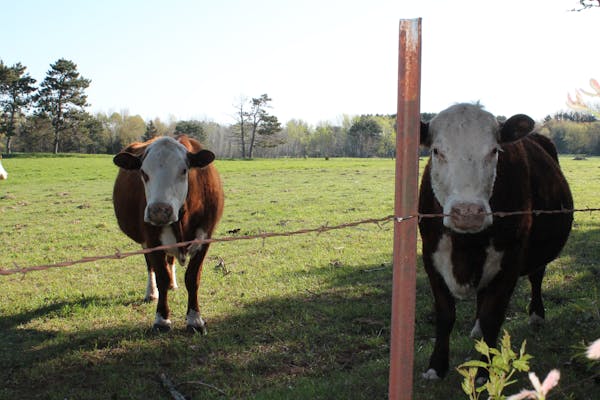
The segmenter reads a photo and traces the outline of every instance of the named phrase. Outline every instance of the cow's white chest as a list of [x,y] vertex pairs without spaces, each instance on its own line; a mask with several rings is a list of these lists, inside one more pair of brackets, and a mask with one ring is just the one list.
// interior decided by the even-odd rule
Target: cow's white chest
[[[173,245],[177,243],[177,239],[176,238],[172,226],[165,226],[162,230],[160,237],[160,241],[162,245]],[[178,261],[181,266],[185,265],[186,259],[186,253],[181,251],[179,247],[175,247],[167,250],[166,249],[166,253],[174,257]]]
[[481,278],[477,284],[470,283],[461,283],[457,281],[453,272],[452,255],[452,241],[449,235],[444,234],[439,242],[438,247],[432,256],[434,265],[436,269],[443,278],[448,288],[453,295],[459,299],[463,299],[475,293],[489,284],[491,280],[495,277],[500,270],[503,252],[499,252],[494,249],[493,245],[489,245],[486,249],[486,258],[484,264]]

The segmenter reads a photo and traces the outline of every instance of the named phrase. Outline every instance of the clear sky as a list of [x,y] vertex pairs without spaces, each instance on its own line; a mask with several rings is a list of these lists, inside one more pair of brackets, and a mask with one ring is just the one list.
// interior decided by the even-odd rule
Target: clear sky
[[295,117],[313,124],[323,121],[337,122],[342,114],[396,113],[399,19],[422,17],[422,77],[421,112],[437,112],[456,102],[479,100],[493,114],[509,116],[516,113],[527,113],[536,120],[565,108],[566,93],[588,86],[589,78],[600,79],[600,50],[598,43],[600,8],[577,12],[567,12],[578,5],[578,0],[449,0],[290,0],[102,0],[21,0],[0,4],[0,57],[6,65],[22,62],[39,85],[52,63],[63,57],[76,63],[82,76],[93,80],[87,91],[91,112],[128,111],[146,118],[207,119],[226,124],[233,123],[234,106],[241,97],[257,97],[266,92],[272,99],[272,113],[284,122]]

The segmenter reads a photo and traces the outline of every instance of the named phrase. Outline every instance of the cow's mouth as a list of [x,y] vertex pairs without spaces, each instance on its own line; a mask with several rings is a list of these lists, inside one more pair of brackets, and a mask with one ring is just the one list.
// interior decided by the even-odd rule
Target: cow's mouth
[[444,225],[453,230],[460,233],[479,233],[490,225],[492,219],[490,214],[486,210],[485,206],[482,204],[467,202],[458,202],[451,206],[449,214],[444,217]]
[[165,226],[177,222],[178,218],[173,211],[173,207],[171,205],[164,203],[152,203],[147,207],[145,215],[145,222],[149,223],[155,226]]

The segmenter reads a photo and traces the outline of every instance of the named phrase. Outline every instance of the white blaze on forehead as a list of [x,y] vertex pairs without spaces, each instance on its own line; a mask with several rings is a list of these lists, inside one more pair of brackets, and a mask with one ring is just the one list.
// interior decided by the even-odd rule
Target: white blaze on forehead
[[[491,196],[496,175],[498,141],[498,133],[499,125],[494,116],[475,105],[460,104],[449,108],[436,116],[429,125],[429,134],[431,138],[431,150],[432,154],[431,169],[431,176],[432,188],[438,201],[443,207],[445,214],[449,214],[454,205],[462,203],[475,204],[482,207],[486,212],[490,212],[489,200]],[[447,227],[451,224],[447,217],[444,222]],[[491,223],[491,215],[486,222],[486,226]]]
[[185,201],[188,189],[187,170],[187,149],[181,144],[174,139],[169,137],[163,137],[158,139],[149,145],[146,151],[141,168],[142,172],[149,178],[144,182],[147,205],[155,203],[163,203],[171,206],[176,218]]

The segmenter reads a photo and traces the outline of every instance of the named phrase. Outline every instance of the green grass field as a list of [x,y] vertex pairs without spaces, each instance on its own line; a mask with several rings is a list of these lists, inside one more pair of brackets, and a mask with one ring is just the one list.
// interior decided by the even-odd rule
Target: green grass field
[[[161,383],[160,374],[169,377],[179,392],[192,399],[387,399],[393,223],[365,225],[318,234],[213,244],[205,263],[200,301],[209,332],[204,338],[185,333],[186,295],[181,267],[177,277],[182,288],[170,295],[174,329],[168,334],[155,334],[151,329],[156,305],[143,303],[147,272],[142,256],[0,277],[0,399],[171,399],[171,395]],[[0,182],[0,269],[11,269],[135,250],[139,247],[118,230],[111,206],[112,184],[117,171],[109,156],[33,157],[3,158],[10,180]],[[216,161],[226,192],[225,212],[215,237],[229,236],[228,231],[239,229],[240,235],[290,231],[388,216],[393,213],[394,161],[379,159],[282,160]],[[544,285],[548,323],[536,331],[527,326],[528,281],[522,279],[513,297],[504,327],[517,345],[526,338],[528,351],[533,354],[532,369],[544,376],[552,367],[561,369],[561,383],[549,398],[595,399],[600,388],[594,378],[600,367],[591,368],[578,356],[584,343],[600,337],[600,213],[576,213],[573,233],[561,257],[550,265]],[[463,399],[459,375],[453,370],[445,380],[431,383],[420,379],[432,348],[434,332],[431,293],[419,259],[417,282],[414,399]],[[577,208],[600,207],[600,158],[576,161],[564,156],[560,161],[571,184]],[[476,355],[469,337],[474,311],[474,301],[458,302],[458,315],[451,341],[453,367]],[[530,385],[524,375],[508,394]]]

